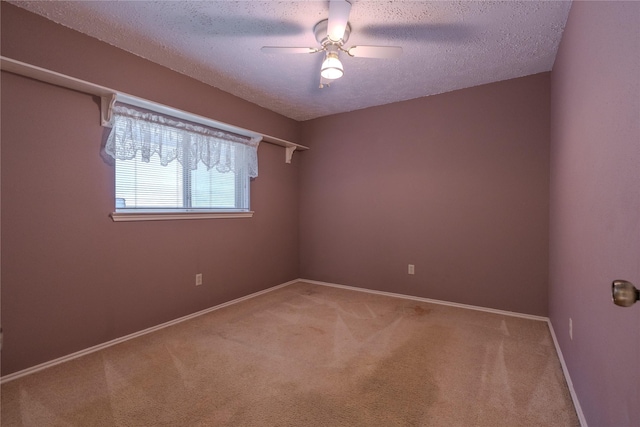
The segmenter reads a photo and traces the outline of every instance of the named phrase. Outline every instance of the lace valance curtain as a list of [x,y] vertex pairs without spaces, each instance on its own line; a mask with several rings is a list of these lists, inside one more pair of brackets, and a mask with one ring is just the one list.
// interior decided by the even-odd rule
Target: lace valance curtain
[[258,174],[257,147],[262,137],[249,137],[180,120],[176,118],[138,109],[125,104],[116,103],[113,108],[114,125],[106,143],[105,151],[115,159],[124,160],[134,159],[140,153],[142,161],[148,163],[153,154],[159,156],[162,165],[165,166],[176,159],[184,167],[194,171],[200,162],[209,170],[214,168],[221,173],[237,171],[245,167],[250,177],[255,178]]

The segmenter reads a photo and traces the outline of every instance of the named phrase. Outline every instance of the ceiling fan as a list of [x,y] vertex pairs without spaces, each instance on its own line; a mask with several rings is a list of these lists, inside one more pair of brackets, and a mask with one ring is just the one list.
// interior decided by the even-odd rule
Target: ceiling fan
[[324,51],[326,55],[320,70],[320,88],[343,76],[344,69],[339,57],[340,51],[352,57],[375,58],[398,58],[402,53],[402,48],[395,46],[353,46],[345,49],[344,45],[347,41],[351,32],[351,28],[348,21],[351,8],[351,4],[345,0],[331,0],[329,7],[329,18],[317,23],[313,30],[320,47],[283,47],[265,46],[260,49],[263,53],[290,54],[304,53],[312,54]]

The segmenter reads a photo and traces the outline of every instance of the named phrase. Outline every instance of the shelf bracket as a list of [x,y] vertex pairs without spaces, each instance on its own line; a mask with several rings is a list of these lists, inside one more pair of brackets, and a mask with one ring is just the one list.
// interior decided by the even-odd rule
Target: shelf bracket
[[288,165],[289,164],[291,163],[293,154],[297,147],[295,146],[286,146],[285,149],[285,161]]
[[112,118],[113,120],[112,113],[113,107],[116,101],[116,95],[114,92],[113,94],[105,95],[101,97],[101,125],[104,127],[113,127]]

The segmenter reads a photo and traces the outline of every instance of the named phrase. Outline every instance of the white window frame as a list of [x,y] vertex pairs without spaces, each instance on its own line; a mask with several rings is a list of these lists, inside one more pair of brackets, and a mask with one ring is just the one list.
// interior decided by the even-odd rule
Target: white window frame
[[[211,209],[211,210],[187,207],[183,208],[143,209],[134,208],[130,209],[115,207],[117,203],[114,192],[114,211],[109,215],[114,222],[129,221],[146,221],[219,218],[251,218],[255,212],[250,210],[238,209]],[[217,122],[195,115],[137,98],[119,95],[115,95],[109,101],[109,105],[102,107],[112,108],[116,101],[143,108],[162,115],[203,125],[253,138],[263,136],[256,133]],[[247,203],[250,207],[250,198],[251,188],[249,175],[241,176],[236,175],[236,179],[242,180],[246,179]],[[187,181],[191,178],[189,169],[183,169],[188,178],[183,181],[183,188],[187,189]],[[114,163],[114,184],[115,182],[115,169],[116,165]],[[185,190],[185,196],[190,198],[191,194],[187,196]],[[103,97],[103,105],[105,101]]]
[[[177,220],[184,219],[200,219],[223,218],[251,218],[255,212],[250,210],[230,209],[218,209],[212,210],[193,208],[160,208],[156,209],[122,208],[117,208],[117,199],[114,201],[116,206],[115,211],[110,214],[110,216],[114,222],[127,221]],[[250,180],[249,176],[241,177],[236,176],[236,180],[246,179],[246,194],[248,206],[250,206]],[[183,170],[185,177],[190,176],[187,170]],[[187,189],[186,179],[183,183],[183,189]],[[185,190],[185,198],[190,198],[191,195],[187,195]],[[114,173],[114,182],[116,178]]]

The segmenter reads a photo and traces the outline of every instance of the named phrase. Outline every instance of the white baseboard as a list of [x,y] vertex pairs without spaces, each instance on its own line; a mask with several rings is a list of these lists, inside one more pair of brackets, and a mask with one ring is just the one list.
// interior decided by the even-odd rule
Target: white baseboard
[[432,299],[408,295],[368,289],[318,281],[303,279],[299,279],[299,281],[320,285],[357,291],[380,295],[429,303],[449,306],[454,307],[474,310],[509,316],[524,318],[532,320],[548,322],[548,317],[527,314],[483,307]]
[[0,384],[8,382],[16,379],[106,348],[138,337],[194,318],[219,309],[241,302],[295,283],[301,282],[374,294],[448,306],[528,319],[547,322],[553,340],[579,421],[582,427],[588,427],[574,388],[552,325],[550,319],[545,317],[489,308],[407,295],[324,282],[304,279],[296,279],[291,281],[226,302],[192,314],[155,326],[88,348],[14,373],[1,377]]
[[581,427],[588,427],[587,423],[576,393],[560,347],[552,324],[550,318],[548,321],[548,326],[553,339],[554,344],[564,375],[575,409],[580,423]]
[[192,314],[188,315],[121,337],[59,358],[4,376],[0,378],[0,384],[2,384],[16,379],[48,368],[86,355],[123,342],[185,321],[205,314],[261,295],[292,284],[297,283],[300,279],[296,279],[291,281],[247,295],[206,309]]
[[549,328],[557,354],[561,364],[562,369],[581,427],[588,427],[572,382],[551,322],[548,317],[539,316],[507,311],[445,301],[425,298],[374,290],[318,281],[303,279],[298,280],[300,281],[320,285],[368,293],[418,301],[449,306],[486,312],[546,322]]

